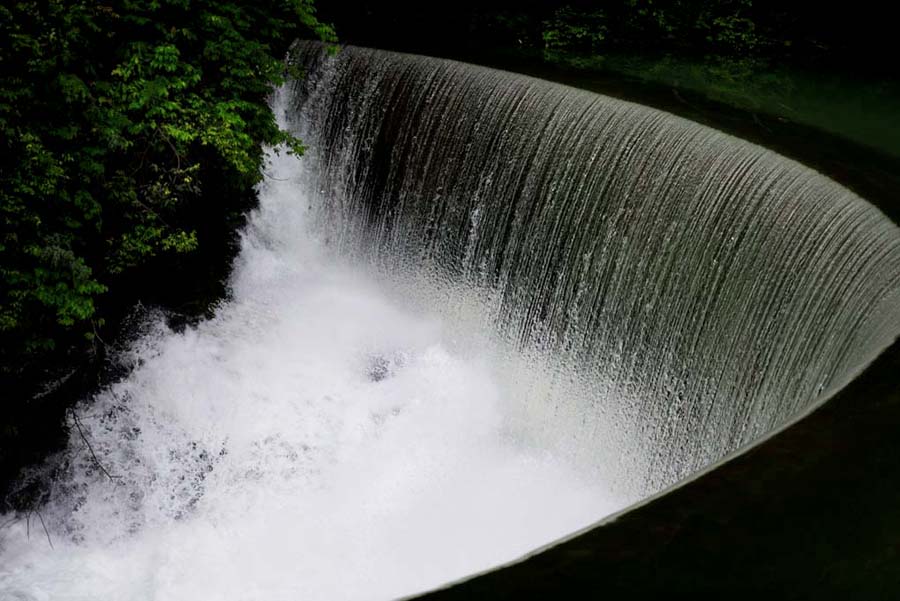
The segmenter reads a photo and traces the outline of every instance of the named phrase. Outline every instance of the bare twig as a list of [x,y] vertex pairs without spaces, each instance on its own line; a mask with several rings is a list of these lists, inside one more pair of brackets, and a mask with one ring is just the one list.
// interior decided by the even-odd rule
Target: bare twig
[[97,327],[95,319],[91,319],[91,321],[94,337],[97,340],[104,346],[108,346],[106,342],[102,339],[97,331]]
[[[135,196],[134,201],[142,207],[144,208],[144,210],[158,219],[167,227],[172,227],[167,222],[158,212],[148,205]],[[143,187],[145,190],[150,188],[152,186],[148,185]]]
[[278,178],[271,175],[264,170],[263,169],[262,173],[265,177],[272,180],[281,182],[290,181],[290,178]]
[[44,522],[42,515],[39,511],[35,510],[38,516],[47,538],[49,544],[51,549],[54,549],[53,544],[48,530]]
[[0,530],[2,530],[21,520],[21,517],[15,516],[0,525]]
[[85,434],[81,426],[80,421],[74,408],[70,408],[71,415],[81,438],[85,445],[88,449],[96,465],[112,482],[121,477],[111,475],[107,469],[102,464],[94,451]]

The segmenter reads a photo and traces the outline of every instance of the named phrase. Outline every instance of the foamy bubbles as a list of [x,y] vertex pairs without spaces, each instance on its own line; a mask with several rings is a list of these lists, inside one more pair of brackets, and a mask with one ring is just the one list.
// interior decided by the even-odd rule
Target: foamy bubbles
[[125,354],[134,371],[78,409],[79,421],[97,456],[115,480],[106,478],[75,431],[68,452],[70,468],[41,514],[53,544],[51,548],[36,515],[0,530],[0,598],[34,601],[201,601],[378,599],[410,594],[512,559],[618,508],[605,487],[564,462],[550,449],[523,444],[510,426],[509,408],[517,406],[506,363],[485,335],[482,344],[457,345],[461,326],[441,313],[406,305],[396,284],[389,286],[328,252],[327,240],[308,218],[309,205],[296,184],[302,162],[283,156],[274,157],[259,209],[248,226],[232,279],[233,298],[221,305],[214,318],[176,334],[158,317]]

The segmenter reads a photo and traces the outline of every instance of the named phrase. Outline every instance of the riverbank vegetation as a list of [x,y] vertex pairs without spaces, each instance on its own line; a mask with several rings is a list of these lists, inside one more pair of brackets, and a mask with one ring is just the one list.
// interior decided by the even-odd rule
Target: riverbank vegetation
[[56,376],[62,379],[89,356],[124,308],[163,288],[190,281],[211,268],[195,257],[212,249],[221,255],[254,199],[253,188],[261,177],[262,145],[284,144],[291,152],[302,152],[301,141],[279,129],[267,102],[268,93],[288,74],[283,58],[291,41],[301,35],[334,41],[334,30],[317,19],[312,0],[277,0],[254,3],[202,0],[24,1],[0,5],[0,142],[4,159],[0,165],[0,398],[0,483],[9,479],[41,446],[30,423],[61,421],[61,414],[36,401]]

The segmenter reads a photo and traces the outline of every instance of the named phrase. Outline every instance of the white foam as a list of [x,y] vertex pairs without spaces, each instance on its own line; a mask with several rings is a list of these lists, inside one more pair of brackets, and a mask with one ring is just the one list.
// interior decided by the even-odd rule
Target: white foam
[[36,514],[0,531],[0,599],[71,601],[377,599],[413,593],[515,557],[617,509],[623,503],[548,448],[525,443],[512,426],[520,393],[508,363],[488,342],[459,345],[460,322],[438,310],[413,309],[389,285],[330,255],[307,216],[307,200],[299,196],[297,159],[281,156],[274,160],[233,272],[233,299],[221,306],[214,318],[178,334],[167,329],[160,318],[127,352],[135,367],[129,376],[78,409],[83,429],[115,483],[100,473],[78,435],[73,433],[69,454],[72,466],[41,513],[53,543],[51,548]]

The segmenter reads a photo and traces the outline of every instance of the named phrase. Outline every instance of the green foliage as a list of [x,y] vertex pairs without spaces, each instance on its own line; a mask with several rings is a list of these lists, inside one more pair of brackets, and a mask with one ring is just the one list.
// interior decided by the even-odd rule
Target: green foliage
[[543,22],[543,28],[542,37],[545,50],[592,51],[598,50],[607,33],[606,16],[602,10],[584,11],[576,11],[570,6],[565,6],[556,10],[551,18]]
[[201,165],[217,165],[217,190],[247,191],[261,178],[262,144],[285,144],[294,152],[302,152],[301,142],[278,128],[265,98],[285,77],[284,53],[295,36],[308,31],[325,40],[334,40],[333,30],[317,21],[312,0],[277,0],[255,3],[208,0],[112,0],[103,4],[84,0],[24,0],[0,6],[0,143],[4,157],[0,166],[0,339],[5,364],[20,353],[33,354],[52,348],[58,340],[74,334],[92,336],[98,297],[124,275],[153,259],[194,252],[198,247],[196,207],[208,183],[202,179]]
[[726,2],[712,3],[706,6],[698,18],[697,23],[698,28],[706,32],[705,38],[719,53],[745,56],[753,52],[767,43],[766,39],[758,33],[756,24],[751,16],[752,0],[733,0]]
[[[707,2],[694,2],[687,0],[618,0],[604,3],[601,10],[593,3],[582,1],[556,7],[540,23],[540,42],[544,50],[553,58],[566,54],[598,55],[611,50],[676,51],[680,53],[743,57],[774,45],[775,32],[766,32],[759,24],[759,11],[753,6],[753,0],[711,0]],[[528,29],[522,22],[528,18],[526,13],[504,14],[500,25],[515,26],[520,32]]]

